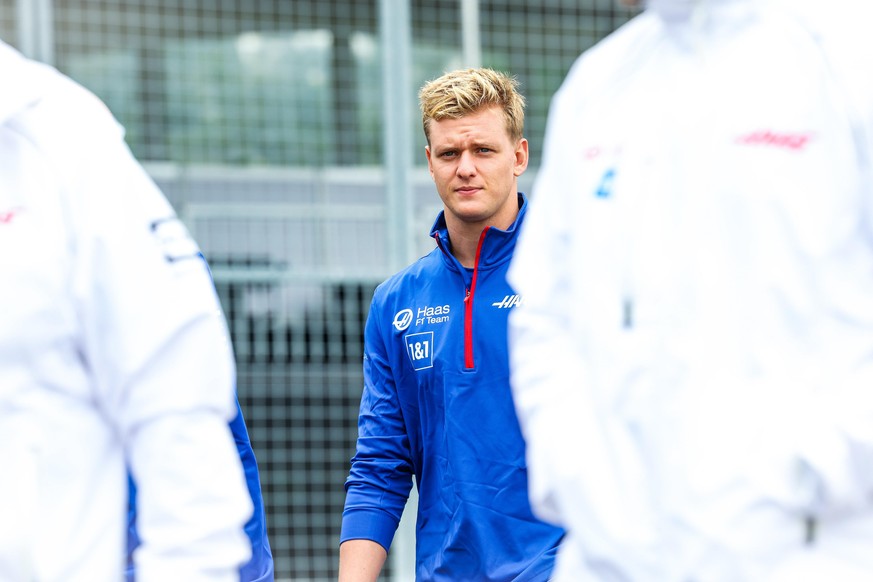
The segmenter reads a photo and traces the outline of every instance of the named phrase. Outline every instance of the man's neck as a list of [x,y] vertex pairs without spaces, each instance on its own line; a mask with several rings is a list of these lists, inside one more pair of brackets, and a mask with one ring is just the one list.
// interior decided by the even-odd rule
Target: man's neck
[[512,205],[507,205],[489,218],[480,222],[466,222],[444,209],[444,216],[453,255],[465,268],[475,268],[477,250],[482,233],[486,228],[492,227],[507,231],[517,219],[520,208],[520,203],[516,203],[519,195],[515,195]]
[[461,265],[467,268],[474,268],[476,259],[476,254],[482,231],[487,227],[479,225],[474,228],[466,228],[471,225],[463,224],[464,228],[448,228],[452,254],[457,258]]

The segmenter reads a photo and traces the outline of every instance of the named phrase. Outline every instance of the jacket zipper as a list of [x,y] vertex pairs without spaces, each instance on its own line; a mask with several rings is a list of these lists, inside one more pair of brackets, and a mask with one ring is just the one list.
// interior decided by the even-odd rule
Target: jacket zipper
[[478,267],[482,248],[489,226],[484,229],[481,233],[477,248],[472,278],[470,287],[466,291],[464,300],[465,308],[464,347],[465,369],[473,369],[475,365],[473,347],[473,303],[478,275]]

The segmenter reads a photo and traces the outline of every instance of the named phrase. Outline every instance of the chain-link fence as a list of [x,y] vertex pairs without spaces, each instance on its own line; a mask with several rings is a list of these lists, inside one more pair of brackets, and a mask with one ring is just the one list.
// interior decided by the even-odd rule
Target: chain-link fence
[[[577,55],[630,17],[611,0],[449,0],[437,3],[413,0],[0,0],[0,36],[30,55],[54,65],[97,93],[126,127],[128,141],[194,233],[209,260],[230,325],[238,362],[238,391],[261,471],[277,580],[335,580],[344,481],[353,452],[361,384],[362,329],[374,285],[433,245],[426,235],[440,203],[425,169],[424,144],[415,99],[419,85],[451,68],[483,64],[515,74],[528,101],[526,134],[531,144],[531,167],[520,183],[527,192],[537,169],[549,100]],[[394,563],[382,578],[407,579],[408,567]],[[400,551],[412,551],[407,538]]]

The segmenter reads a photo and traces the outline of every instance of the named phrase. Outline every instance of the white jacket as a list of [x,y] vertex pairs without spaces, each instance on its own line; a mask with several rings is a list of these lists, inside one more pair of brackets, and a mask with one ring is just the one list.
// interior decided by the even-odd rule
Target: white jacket
[[542,165],[509,279],[525,301],[509,320],[514,397],[527,444],[532,500],[537,514],[569,530],[558,559],[556,579],[691,582],[873,580],[873,77],[873,37],[868,0],[652,0],[648,10],[579,58],[552,103]]
[[252,511],[239,460],[226,423],[234,412],[233,361],[225,324],[205,265],[170,206],[124,145],[121,129],[97,98],[51,68],[24,59],[8,45],[0,46],[0,278],[0,581],[106,581],[123,579],[127,501],[126,462],[139,483],[139,524],[143,545],[138,554],[138,580],[238,580],[238,568],[251,551],[242,527]]

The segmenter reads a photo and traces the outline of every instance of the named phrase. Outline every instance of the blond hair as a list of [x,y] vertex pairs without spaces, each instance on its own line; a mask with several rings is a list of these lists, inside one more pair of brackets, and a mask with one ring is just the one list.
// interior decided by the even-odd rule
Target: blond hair
[[517,90],[518,84],[516,79],[505,74],[488,68],[472,68],[449,72],[436,79],[427,82],[418,92],[424,132],[429,145],[430,141],[430,123],[448,118],[457,119],[475,112],[484,107],[495,105],[502,107],[508,133],[514,141],[523,138],[525,99]]

